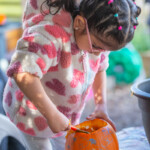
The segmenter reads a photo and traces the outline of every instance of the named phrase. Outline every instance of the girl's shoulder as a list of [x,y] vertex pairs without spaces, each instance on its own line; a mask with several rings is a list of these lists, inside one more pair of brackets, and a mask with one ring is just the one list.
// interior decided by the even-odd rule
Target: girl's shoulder
[[63,9],[60,9],[58,13],[52,16],[52,20],[54,23],[54,24],[67,28],[68,26],[68,29],[71,25],[72,23],[72,18],[71,14]]

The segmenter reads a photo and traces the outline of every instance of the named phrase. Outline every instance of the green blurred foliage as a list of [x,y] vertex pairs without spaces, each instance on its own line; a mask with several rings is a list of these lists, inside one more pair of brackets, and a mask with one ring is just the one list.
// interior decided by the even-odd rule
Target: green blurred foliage
[[8,17],[6,18],[12,18],[21,19],[22,13],[22,11],[21,0],[0,0],[0,14],[4,14]]
[[148,26],[143,24],[142,24],[138,26],[136,32],[135,30],[135,35],[132,41],[132,43],[136,49],[137,50],[141,53],[146,51],[150,50],[150,30]]

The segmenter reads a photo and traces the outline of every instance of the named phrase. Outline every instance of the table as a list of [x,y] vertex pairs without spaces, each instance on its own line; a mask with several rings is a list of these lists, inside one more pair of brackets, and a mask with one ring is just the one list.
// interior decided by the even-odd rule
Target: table
[[145,134],[144,129],[143,127],[129,127],[131,128],[126,128],[118,132],[117,133],[117,138],[118,136],[120,150],[150,150],[150,146],[147,139]]

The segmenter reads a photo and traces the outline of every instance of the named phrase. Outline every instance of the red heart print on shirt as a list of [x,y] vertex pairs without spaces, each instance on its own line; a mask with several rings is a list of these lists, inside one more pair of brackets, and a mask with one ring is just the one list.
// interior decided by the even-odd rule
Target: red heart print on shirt
[[36,9],[38,8],[37,4],[37,0],[30,0],[30,3],[33,8]]
[[72,55],[75,55],[79,53],[80,52],[79,49],[75,43],[71,43],[71,51]]
[[8,84],[12,89],[13,85],[11,81],[11,78],[9,78],[8,80]]
[[95,73],[97,71],[100,59],[95,60],[97,61],[91,60],[89,60],[90,67]]
[[15,93],[15,94],[17,101],[21,102],[24,96],[25,95],[21,92],[23,91],[17,90]]
[[61,10],[60,14],[58,14],[54,15],[53,20],[54,23],[60,25],[60,26],[69,27],[71,24],[71,15],[67,12],[63,10]]
[[43,45],[41,45],[38,43],[33,42],[29,42],[29,45],[28,50],[31,52],[36,53],[40,50],[43,55],[47,55],[47,51],[44,49]]
[[27,128],[26,130],[25,124],[21,122],[18,122],[16,126],[22,131],[30,135],[35,136],[35,132],[34,132],[33,128]]
[[53,66],[49,68],[47,72],[53,72],[58,71],[58,65],[54,66]]
[[33,103],[29,100],[26,100],[26,104],[30,109],[37,110],[37,109]]
[[6,97],[4,98],[4,102],[10,107],[12,103],[12,95],[10,91],[6,94]]
[[51,45],[44,45],[44,48],[47,52],[48,57],[50,58],[54,58],[58,55],[57,54],[56,48],[53,42],[51,42]]
[[57,56],[57,52],[53,42],[51,42],[51,45],[44,45],[44,46],[38,43],[33,42],[29,42],[29,45],[28,50],[31,52],[36,53],[40,50],[43,55],[48,55],[49,58],[55,58]]
[[44,20],[44,16],[41,14],[39,14],[37,15],[32,18],[32,22],[35,24],[37,24],[42,21]]
[[70,110],[71,112],[71,108],[64,106],[57,106],[57,109],[67,117],[70,118],[71,117]]
[[39,131],[41,131],[47,128],[48,126],[47,122],[45,121],[47,120],[42,117],[40,115],[38,118],[37,116],[34,120],[34,122]]
[[61,54],[60,61],[62,68],[68,68],[71,64],[71,53],[69,52],[62,51]]
[[45,29],[48,33],[56,38],[61,38],[62,40],[62,42],[68,42],[70,40],[70,36],[72,36],[63,29],[63,28],[58,25],[45,25]]
[[26,116],[26,110],[21,106],[18,111],[18,113],[22,116]]
[[43,74],[47,73],[46,72],[44,69],[45,69],[46,65],[43,59],[42,58],[38,58],[36,61],[36,62],[40,68]]
[[24,13],[23,22],[26,20],[28,20],[32,17],[36,15],[33,13],[27,15],[25,14]]
[[78,70],[74,69],[73,76],[73,78],[70,84],[71,87],[74,88],[78,86],[79,82],[82,84],[84,83],[84,73]]
[[18,60],[17,62],[13,63],[9,68],[7,72],[7,75],[11,77],[12,77],[14,73],[22,72],[22,67],[20,62]]
[[34,36],[25,36],[27,37],[23,37],[23,39],[29,42],[32,42],[34,40]]
[[49,81],[45,83],[47,87],[51,89],[57,93],[57,94],[65,96],[66,95],[65,92],[66,88],[65,90],[65,85],[57,79],[52,79],[52,81]]
[[81,95],[74,95],[70,96],[70,97],[68,101],[68,103],[72,104],[76,104],[80,99]]

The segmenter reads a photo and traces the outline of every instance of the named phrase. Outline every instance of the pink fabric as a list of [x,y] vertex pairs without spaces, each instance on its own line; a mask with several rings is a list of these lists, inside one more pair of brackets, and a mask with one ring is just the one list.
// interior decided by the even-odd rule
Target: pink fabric
[[100,71],[106,70],[108,66],[108,56],[109,52],[101,52],[98,56],[90,53],[86,53],[83,62],[83,57],[82,50],[79,49],[75,42],[73,30],[72,18],[70,14],[64,10],[60,10],[57,15],[48,15],[42,16],[40,13],[40,6],[44,0],[36,1],[38,0],[28,0],[27,3],[24,16],[23,23],[24,32],[23,35],[18,42],[15,53],[12,58],[11,63],[6,74],[10,77],[4,91],[4,99],[3,101],[6,114],[9,114],[9,117],[19,129],[28,134],[33,136],[42,137],[55,137],[63,134],[62,133],[54,134],[48,126],[46,121],[39,111],[23,93],[19,88],[15,82],[12,77],[14,73],[28,72],[40,78],[44,89],[51,101],[56,105],[57,109],[65,115],[71,120],[74,125],[78,123],[85,104],[85,99],[89,91],[94,80],[94,78],[97,72]]

